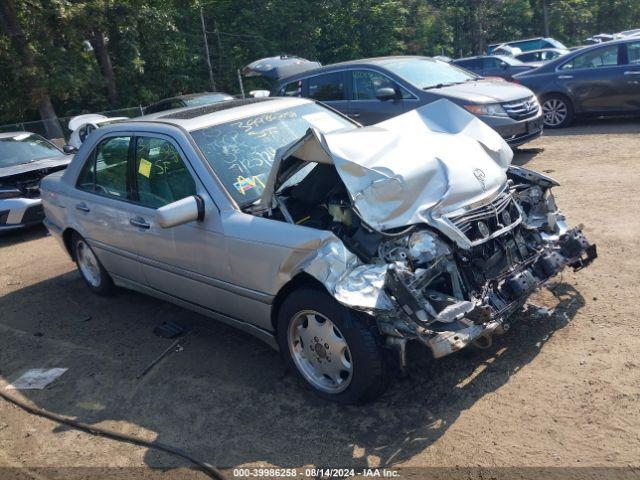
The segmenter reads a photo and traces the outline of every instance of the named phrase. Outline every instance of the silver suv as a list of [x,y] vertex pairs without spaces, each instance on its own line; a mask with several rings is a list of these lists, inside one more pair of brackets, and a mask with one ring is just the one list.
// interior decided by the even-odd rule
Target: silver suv
[[175,110],[101,128],[89,135],[67,170],[46,177],[41,186],[47,226],[74,260],[90,290],[107,295],[115,285],[141,291],[228,323],[260,338],[281,351],[284,359],[306,384],[322,397],[347,404],[373,399],[386,388],[392,370],[406,370],[406,342],[417,341],[439,358],[476,343],[486,345],[494,334],[506,332],[510,316],[523,305],[529,294],[565,267],[582,268],[595,258],[596,252],[579,229],[568,229],[551,193],[554,180],[523,168],[510,166],[512,151],[497,133],[466,111],[444,99],[367,128],[319,104],[305,99],[267,98],[229,101],[213,105]]

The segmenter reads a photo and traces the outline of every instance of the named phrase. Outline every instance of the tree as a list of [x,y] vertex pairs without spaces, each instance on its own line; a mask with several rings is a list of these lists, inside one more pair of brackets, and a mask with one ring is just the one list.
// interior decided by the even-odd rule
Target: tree
[[49,94],[42,81],[42,71],[38,66],[34,50],[21,26],[18,13],[12,0],[1,0],[0,5],[0,22],[3,30],[10,39],[13,46],[19,56],[22,67],[22,72],[30,97],[30,103],[37,107],[45,126],[46,135],[50,138],[63,138],[63,134]]

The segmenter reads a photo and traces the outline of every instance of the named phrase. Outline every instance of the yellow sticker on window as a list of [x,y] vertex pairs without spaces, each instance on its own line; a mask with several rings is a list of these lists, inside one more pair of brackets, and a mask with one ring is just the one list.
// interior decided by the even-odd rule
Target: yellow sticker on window
[[138,172],[145,177],[149,178],[150,176],[152,164],[151,162],[143,158],[140,161]]

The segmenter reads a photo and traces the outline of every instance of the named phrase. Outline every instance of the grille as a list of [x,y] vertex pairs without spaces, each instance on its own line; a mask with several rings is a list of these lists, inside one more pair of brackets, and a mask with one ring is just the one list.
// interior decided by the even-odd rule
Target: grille
[[22,219],[22,223],[25,224],[40,222],[44,219],[44,213],[42,205],[37,205],[28,208],[25,212]]
[[510,102],[502,103],[502,106],[509,116],[514,119],[518,120],[530,118],[536,116],[538,113],[540,108],[536,98],[533,96],[532,96]]
[[464,213],[464,214],[450,218],[453,224],[472,242],[480,242],[488,240],[495,233],[515,225],[521,221],[521,217],[520,212],[513,199],[512,195],[508,192],[503,192],[490,204],[479,207]]

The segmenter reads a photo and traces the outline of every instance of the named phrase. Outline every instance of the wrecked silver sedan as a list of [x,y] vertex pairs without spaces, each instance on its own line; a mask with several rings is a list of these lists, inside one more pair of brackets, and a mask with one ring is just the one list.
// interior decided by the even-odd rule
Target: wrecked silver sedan
[[376,125],[363,128],[322,105],[302,99],[266,98],[175,110],[101,128],[87,138],[68,170],[45,178],[42,187],[47,226],[76,263],[90,290],[106,295],[114,285],[134,289],[178,304],[250,332],[281,351],[286,362],[319,396],[345,403],[369,400],[383,392],[392,371],[406,369],[406,342],[419,341],[438,359],[506,330],[509,318],[536,288],[565,267],[580,269],[596,258],[595,246],[589,244],[579,228],[568,229],[550,190],[558,184],[546,176],[510,164],[513,153],[501,137],[481,121],[445,99]]

